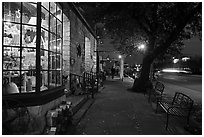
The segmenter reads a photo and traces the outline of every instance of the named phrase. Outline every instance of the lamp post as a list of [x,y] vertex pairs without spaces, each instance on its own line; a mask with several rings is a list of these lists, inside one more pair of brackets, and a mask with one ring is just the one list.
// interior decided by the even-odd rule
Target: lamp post
[[123,75],[124,69],[124,56],[120,55],[118,57],[120,60],[120,78],[123,82],[123,77],[124,73]]

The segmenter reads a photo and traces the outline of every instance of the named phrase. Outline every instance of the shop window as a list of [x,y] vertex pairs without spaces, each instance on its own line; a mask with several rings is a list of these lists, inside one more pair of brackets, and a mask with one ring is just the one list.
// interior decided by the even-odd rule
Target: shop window
[[56,47],[57,53],[62,53],[61,49],[62,51],[62,39],[58,39],[57,42],[57,49]]
[[49,71],[49,75],[50,83],[49,82],[50,88],[52,88],[56,87],[56,71]]
[[35,69],[31,69],[26,71],[21,71],[22,80],[21,83],[21,93],[35,92],[36,84],[36,73]]
[[8,22],[4,22],[4,32],[3,37],[4,35],[3,40],[5,42],[3,42],[5,46],[20,46],[20,25],[15,23]]
[[42,13],[42,18],[41,16],[42,21],[41,24],[42,22],[41,26],[45,29],[48,30],[49,28],[49,3],[43,2],[44,5],[41,7]]
[[25,47],[36,47],[36,26],[22,25],[22,46]]
[[22,63],[21,68],[22,66],[21,70],[25,70],[36,69],[36,49],[34,48],[22,48]]
[[58,3],[56,9],[57,7],[56,16],[61,22],[62,20],[62,9]]
[[50,2],[50,12],[53,14],[57,13],[56,12],[56,4],[54,2]]
[[42,2],[42,7],[43,7],[49,11],[49,3],[47,2]]
[[50,14],[50,31],[56,34],[56,17],[52,14]]
[[4,3],[3,7],[4,9],[4,14],[3,19],[4,21],[13,22],[20,23],[21,18],[20,20],[21,13],[20,15],[21,3],[19,2],[10,2],[8,3]]
[[[36,92],[36,89],[40,89],[40,91],[63,85],[61,81],[62,75],[62,40],[63,42],[62,33],[62,10],[59,5],[52,2],[42,2],[41,9],[41,24],[37,24],[37,12],[40,12],[37,9],[37,3],[29,2],[4,2],[3,5],[3,70],[3,93],[7,94],[16,93],[21,93]],[[40,45],[36,46],[37,40],[37,35],[40,35]],[[41,31],[37,33],[37,26],[41,26]],[[36,48],[40,48],[40,52],[37,56],[37,52]],[[38,55],[40,56],[40,60],[36,61]],[[40,73],[40,76],[35,75]],[[39,62],[39,64],[35,63]],[[38,85],[39,87],[35,87]]]
[[42,70],[48,70],[48,51],[44,50],[41,50],[41,62]]

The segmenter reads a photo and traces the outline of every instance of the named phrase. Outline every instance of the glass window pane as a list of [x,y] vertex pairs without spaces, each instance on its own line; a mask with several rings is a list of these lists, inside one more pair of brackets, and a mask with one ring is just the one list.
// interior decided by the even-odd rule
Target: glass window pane
[[61,38],[62,36],[62,24],[58,19],[57,21],[57,38]]
[[43,29],[42,28],[41,35],[41,48],[44,49],[48,50],[48,31]]
[[54,88],[56,85],[56,71],[50,71],[49,73],[50,81],[50,85],[49,83],[50,88]]
[[20,48],[8,47],[4,47],[3,50],[3,70],[20,70]]
[[50,12],[54,14],[56,13],[56,4],[54,2],[50,2]]
[[42,50],[41,51],[41,62],[42,70],[48,70],[48,51]]
[[19,88],[21,84],[20,76],[20,72],[18,71],[3,71],[3,94],[9,94],[16,93],[20,93],[20,89]]
[[[48,30],[49,24],[49,13],[46,9],[42,7],[41,10],[42,8],[42,12],[41,16],[42,14],[41,23],[42,23],[41,26],[46,29]],[[48,8],[48,10],[49,10],[49,9]]]
[[36,47],[36,27],[31,26],[27,25],[23,25],[22,34],[22,46],[25,47]]
[[30,70],[26,71],[22,71],[21,74],[23,80],[22,81],[21,91],[22,93],[29,92],[35,92],[36,84],[36,71],[34,70]]
[[49,2],[42,2],[42,6],[48,10],[49,10]]
[[52,70],[56,70],[56,54],[55,54],[51,52],[50,53],[50,69]]
[[37,4],[25,2],[23,2],[23,6],[22,15],[23,13],[22,23],[24,23],[32,25],[36,25],[37,23]]
[[62,20],[62,9],[59,4],[57,4],[57,9],[56,16],[61,22]]
[[54,33],[55,35],[56,33],[56,17],[54,17],[51,13],[50,20],[50,31]]
[[16,46],[20,46],[20,25],[18,24],[7,22],[4,23],[4,28],[3,41],[4,45]]
[[62,73],[61,72],[63,71],[56,71],[56,82],[57,86],[61,86],[62,84]]
[[56,68],[57,70],[61,70],[61,66],[62,56],[59,54],[57,54],[56,57]]
[[50,51],[56,52],[56,47],[57,49],[56,42],[56,35],[51,33],[50,36]]
[[42,77],[42,82],[41,91],[44,90],[48,89],[48,71],[41,71]]
[[4,9],[4,15],[3,17],[4,21],[12,22],[16,22],[20,23],[20,19],[21,13],[20,15],[21,10],[20,12],[21,7],[21,3],[19,2],[5,2],[3,3]]
[[62,47],[62,41],[63,40],[59,39],[57,41],[57,53],[62,53],[62,50],[61,52],[62,49],[61,50]]
[[22,70],[29,70],[37,68],[36,67],[36,49],[30,48],[23,48],[22,51]]

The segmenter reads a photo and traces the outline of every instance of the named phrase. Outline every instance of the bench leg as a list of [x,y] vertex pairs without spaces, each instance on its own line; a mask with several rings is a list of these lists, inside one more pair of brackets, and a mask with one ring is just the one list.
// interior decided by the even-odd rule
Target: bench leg
[[166,131],[168,127],[169,115],[167,112],[167,116],[166,127]]

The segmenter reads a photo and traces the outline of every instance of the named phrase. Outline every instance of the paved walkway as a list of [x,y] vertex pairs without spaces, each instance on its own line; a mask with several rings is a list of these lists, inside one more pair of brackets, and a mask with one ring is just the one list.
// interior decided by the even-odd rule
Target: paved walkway
[[172,118],[170,118],[169,129],[165,131],[165,126],[166,118],[164,113],[160,112],[156,114],[154,109],[154,105],[149,104],[147,100],[147,96],[143,96],[145,95],[140,93],[135,93],[127,90],[131,85],[127,82],[126,77],[123,82],[118,79],[108,79],[104,84],[105,88],[99,93],[95,97],[95,101],[89,109],[85,115],[77,125],[75,134],[78,135],[164,135],[171,134],[169,135],[175,134],[179,135],[180,134],[184,135],[189,134],[183,128],[184,125],[181,125],[177,123],[175,125],[175,121],[179,121]]

